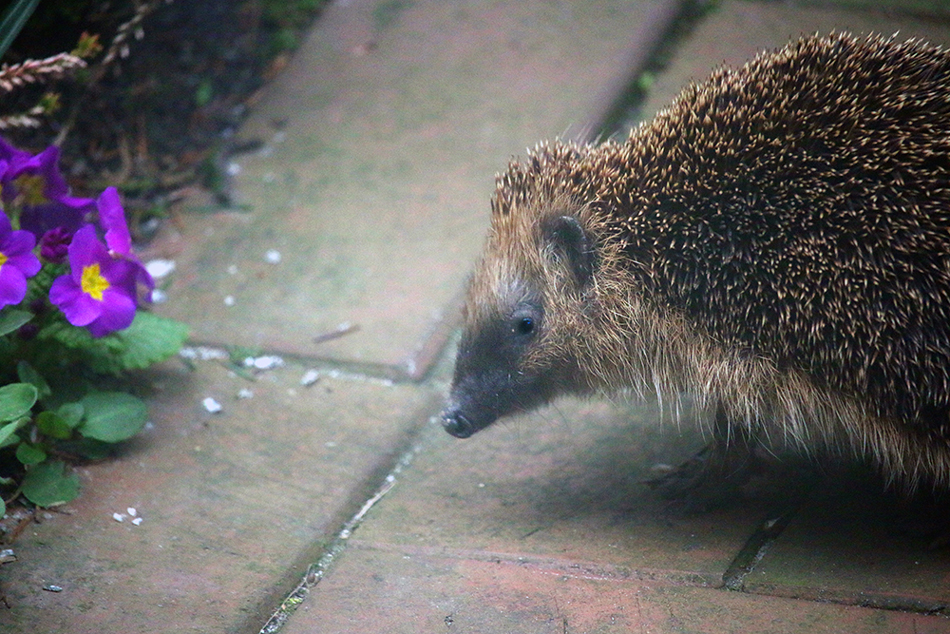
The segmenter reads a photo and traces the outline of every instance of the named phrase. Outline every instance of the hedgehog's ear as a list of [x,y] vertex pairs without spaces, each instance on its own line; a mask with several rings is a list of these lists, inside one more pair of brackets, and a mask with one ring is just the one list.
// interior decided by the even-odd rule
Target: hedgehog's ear
[[551,218],[544,227],[544,233],[546,241],[556,256],[564,261],[574,276],[581,290],[586,288],[592,281],[595,264],[595,251],[593,241],[576,217],[567,215]]

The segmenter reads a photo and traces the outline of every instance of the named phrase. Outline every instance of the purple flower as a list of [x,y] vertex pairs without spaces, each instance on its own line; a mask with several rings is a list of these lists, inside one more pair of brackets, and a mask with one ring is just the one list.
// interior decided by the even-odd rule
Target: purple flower
[[19,163],[30,159],[32,155],[11,145],[2,138],[0,138],[0,161],[5,161],[10,164]]
[[71,272],[54,280],[50,292],[50,301],[59,307],[72,325],[86,327],[95,338],[128,327],[133,321],[136,308],[135,292],[137,272],[133,263],[127,260],[113,258],[107,249],[98,239],[94,225],[86,225],[76,232],[68,249]]
[[123,256],[131,256],[131,239],[120,198],[115,187],[107,187],[100,195],[96,201],[100,224],[105,232],[105,238],[106,244],[111,252]]
[[68,254],[68,248],[73,236],[72,232],[63,227],[57,227],[46,232],[42,237],[40,241],[40,254],[43,259],[49,262],[57,264],[65,261]]
[[[154,288],[154,281],[141,262],[132,251],[132,244],[130,234],[119,195],[115,187],[107,187],[96,201],[100,224],[105,233],[106,244],[112,257],[126,260],[134,266],[136,271],[133,283],[142,283],[148,290],[146,300],[151,301],[151,292]],[[131,293],[135,293],[134,284]]]
[[27,289],[26,279],[36,274],[41,266],[39,261],[32,251],[35,245],[35,237],[27,231],[13,231],[9,218],[4,214],[0,212],[0,308],[13,304],[18,304],[24,299]]
[[20,226],[38,238],[51,229],[62,227],[73,233],[83,222],[85,214],[93,209],[94,200],[69,196],[69,188],[58,169],[59,149],[55,146],[51,146],[39,154],[33,156],[0,141],[0,158],[7,161],[8,165],[0,180],[0,195],[5,206],[8,210],[18,210],[20,214]]

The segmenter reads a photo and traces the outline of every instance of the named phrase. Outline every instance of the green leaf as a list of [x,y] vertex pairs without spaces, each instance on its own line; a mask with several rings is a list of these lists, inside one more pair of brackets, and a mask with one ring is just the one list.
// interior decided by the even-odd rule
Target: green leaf
[[22,482],[21,492],[30,502],[42,507],[49,507],[66,503],[74,499],[78,495],[79,487],[79,478],[74,474],[65,474],[65,464],[61,461],[53,461],[38,464],[28,470]]
[[93,392],[84,397],[81,402],[85,410],[84,421],[77,430],[85,437],[112,443],[128,439],[140,431],[147,419],[147,406],[141,399],[122,392]]
[[8,334],[15,331],[23,325],[31,320],[34,315],[30,312],[9,307],[4,310],[0,311],[0,336]]
[[28,19],[35,9],[38,4],[39,0],[17,0],[5,10],[2,16],[0,16],[0,57],[4,54],[21,30]]
[[125,369],[143,369],[177,354],[189,336],[189,329],[185,324],[144,311],[138,311],[130,327],[114,334],[124,343],[124,349],[119,357]]
[[72,403],[64,403],[55,412],[70,429],[75,429],[81,422],[85,412],[82,403],[76,402]]
[[28,383],[14,383],[0,387],[0,422],[7,422],[18,418],[28,413],[38,398],[38,392],[36,387]]
[[36,424],[39,431],[46,436],[60,440],[64,440],[71,437],[73,427],[68,424],[58,413],[51,411],[42,411],[36,417]]
[[53,340],[65,347],[77,352],[91,369],[102,374],[119,375],[128,370],[144,369],[177,353],[188,337],[188,327],[182,323],[144,311],[138,311],[132,324],[127,329],[99,338],[92,337],[86,329],[73,327],[64,323],[44,329],[39,336],[43,340]]
[[18,377],[22,382],[30,384],[37,388],[39,398],[45,398],[51,394],[51,389],[46,381],[33,366],[24,360],[20,360],[17,364],[17,371]]
[[21,442],[17,448],[16,455],[17,459],[23,464],[27,466],[32,466],[43,462],[47,457],[46,452],[41,448],[26,442]]
[[195,91],[195,104],[199,109],[210,103],[214,96],[214,91],[212,82],[206,78],[199,83]]
[[6,512],[6,508],[4,500],[0,496],[0,519],[1,519],[5,516]]
[[70,454],[78,455],[90,460],[101,460],[111,455],[112,451],[112,445],[107,443],[89,438],[80,438],[74,441],[67,441],[62,444],[62,448]]
[[[20,442],[14,434],[21,425],[19,421],[14,421],[0,428],[0,448]],[[8,443],[7,441],[12,438],[16,439]]]

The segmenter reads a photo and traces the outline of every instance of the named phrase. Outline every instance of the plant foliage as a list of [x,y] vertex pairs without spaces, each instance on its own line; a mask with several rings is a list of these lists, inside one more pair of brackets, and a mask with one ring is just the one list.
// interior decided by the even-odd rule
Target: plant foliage
[[7,500],[21,495],[31,504],[46,507],[68,502],[78,494],[78,480],[61,458],[70,456],[95,460],[108,454],[109,446],[132,438],[147,423],[147,406],[138,396],[114,389],[115,379],[170,357],[178,351],[189,333],[184,325],[140,309],[155,284],[132,250],[130,237],[117,191],[108,187],[97,200],[71,197],[58,169],[56,148],[49,148],[35,157],[0,140],[0,385],[0,464],[6,477],[0,479]]

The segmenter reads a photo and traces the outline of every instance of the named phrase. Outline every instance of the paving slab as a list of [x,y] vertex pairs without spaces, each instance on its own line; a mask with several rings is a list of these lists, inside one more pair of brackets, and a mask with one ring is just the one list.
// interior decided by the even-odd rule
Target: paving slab
[[[595,135],[598,122],[676,12],[680,0],[608,0],[592,4],[513,0],[472,2],[357,0],[331,3],[290,64],[251,113],[240,133],[241,141],[262,140],[262,151],[235,158],[234,193],[247,212],[187,214],[179,232],[170,232],[151,252],[178,260],[162,312],[192,324],[194,341],[256,347],[280,353],[345,361],[373,371],[419,378],[449,334],[442,321],[454,317],[454,301],[483,242],[494,173],[503,169],[509,158],[546,137]],[[313,339],[345,323],[358,326],[359,332],[317,345]],[[268,250],[280,253],[280,263],[265,262]],[[439,344],[425,346],[433,332],[439,333]]]
[[[364,523],[350,540],[349,548],[366,552],[352,557],[408,557],[439,570],[460,567],[505,563],[510,570],[525,565],[568,580],[590,578],[608,581],[647,581],[698,587],[720,587],[726,572],[756,530],[785,507],[781,496],[752,497],[727,509],[688,515],[653,492],[644,482],[655,475],[656,464],[683,461],[705,442],[687,411],[678,425],[661,414],[656,404],[618,404],[565,400],[554,407],[493,426],[464,443],[448,436],[433,422],[413,462],[400,476],[395,488],[370,511]],[[305,602],[322,606],[292,615],[293,631],[322,630],[324,611],[338,609],[349,615],[353,603],[337,604],[339,594],[323,595],[323,581]],[[395,593],[416,589],[419,601],[437,604],[446,598],[426,574],[422,577],[381,567],[379,575],[397,575],[401,581],[388,589]],[[361,631],[409,631],[420,623],[408,617],[414,610],[407,609]],[[457,599],[473,610],[492,582],[485,578],[460,587]],[[344,577],[342,584],[372,583],[367,577],[356,581],[344,562],[331,573]],[[381,606],[401,603],[399,594],[378,597]],[[483,632],[529,631],[528,620],[515,630],[500,627]],[[502,595],[492,609],[505,610]],[[570,593],[573,581],[566,582],[563,592]],[[345,618],[359,619],[359,611]]]
[[566,400],[540,414],[513,419],[482,432],[469,441],[459,442],[434,425],[430,443],[401,479],[401,486],[388,495],[357,536],[359,543],[421,546],[427,545],[464,555],[478,552],[510,558],[535,557],[622,569],[716,586],[749,537],[773,511],[766,500],[753,500],[730,509],[690,515],[659,497],[644,482],[656,475],[655,465],[682,462],[705,444],[698,427],[686,415],[678,426],[670,420],[663,424],[655,404],[612,405],[604,402]]
[[324,579],[283,630],[282,634],[365,632],[395,634],[443,631],[450,634],[638,633],[663,634],[787,634],[806,631],[811,634],[942,634],[948,631],[948,621],[941,617],[744,594],[720,589],[693,587],[627,578],[604,577],[585,571],[540,566],[533,562],[455,558],[408,549],[397,551],[358,547],[347,550],[333,572]]
[[761,562],[744,580],[744,588],[750,592],[887,608],[946,614],[950,609],[950,549],[929,547],[933,536],[917,535],[907,529],[920,520],[919,510],[912,510],[895,499],[883,498],[872,482],[862,481],[852,477],[815,492],[813,501],[804,506],[777,540],[771,544]]
[[[412,432],[435,407],[431,394],[419,388],[325,376],[309,388],[298,383],[305,367],[290,364],[249,381],[212,362],[200,362],[193,372],[174,362],[149,375],[152,426],[114,458],[81,468],[82,495],[64,511],[51,513],[46,522],[29,526],[13,546],[19,560],[3,566],[0,587],[11,609],[0,609],[0,630],[7,632],[256,632],[273,609],[396,460]],[[201,403],[210,396],[222,405],[222,412],[211,415]],[[59,592],[43,590],[51,584],[63,589]],[[135,526],[129,507],[142,522]]]

